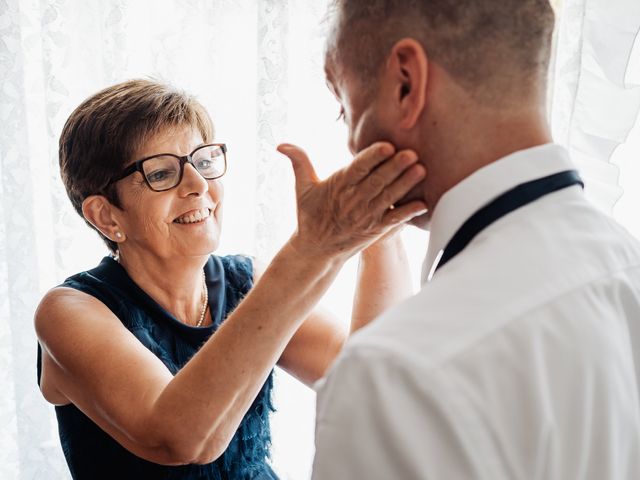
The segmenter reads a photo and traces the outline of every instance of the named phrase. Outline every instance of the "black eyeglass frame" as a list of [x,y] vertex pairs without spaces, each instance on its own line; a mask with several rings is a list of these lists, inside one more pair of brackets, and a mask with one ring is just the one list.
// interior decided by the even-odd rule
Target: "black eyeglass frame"
[[[123,170],[120,174],[109,182],[108,186],[128,176],[137,171],[141,173],[148,186],[152,191],[159,192],[166,191],[175,188],[181,183],[183,176],[185,163],[190,163],[201,176],[207,180],[213,180],[221,177],[227,172],[227,147],[225,143],[209,143],[197,147],[189,155],[181,156],[170,153],[160,153],[149,156],[136,161],[128,167]],[[142,165],[145,161],[162,156],[170,156],[176,158],[179,162],[180,168],[179,177],[177,183],[171,187],[159,190],[152,187],[146,176]],[[223,172],[219,175],[209,178],[205,177],[197,168],[193,161],[193,155],[199,150],[208,147],[218,147],[223,151],[224,167]]]

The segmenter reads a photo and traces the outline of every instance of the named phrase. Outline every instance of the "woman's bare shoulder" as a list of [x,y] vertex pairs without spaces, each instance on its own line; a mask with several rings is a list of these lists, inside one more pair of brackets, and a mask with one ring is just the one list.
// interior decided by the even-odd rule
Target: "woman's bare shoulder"
[[48,291],[41,300],[35,312],[34,320],[36,331],[39,337],[52,329],[58,330],[63,326],[70,323],[74,323],[84,317],[97,315],[101,316],[110,312],[106,306],[96,298],[86,293],[73,288],[59,286]]
[[[97,299],[88,294],[72,288],[64,287],[55,287],[46,293],[37,307],[34,318],[35,330],[42,350],[40,388],[46,400],[55,405],[64,405],[69,403],[69,399],[59,387],[60,381],[61,366],[68,367],[73,364],[78,341],[85,343],[84,339],[102,325],[109,325],[113,328],[117,328],[116,322],[110,322],[108,313],[104,311],[106,307]],[[66,365],[61,365],[59,361],[64,361]],[[92,323],[86,320],[92,318]],[[100,318],[105,319],[101,323]]]
[[78,303],[84,304],[101,303],[95,297],[74,288],[63,286],[57,286],[48,291],[43,297],[39,304],[38,309],[54,309],[66,307]]

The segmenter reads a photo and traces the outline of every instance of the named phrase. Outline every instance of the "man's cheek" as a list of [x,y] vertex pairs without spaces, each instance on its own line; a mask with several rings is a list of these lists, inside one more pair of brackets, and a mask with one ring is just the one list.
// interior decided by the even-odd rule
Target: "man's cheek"
[[349,147],[352,153],[355,154],[360,151],[366,148],[377,141],[372,135],[367,135],[368,132],[366,130],[367,125],[364,121],[360,121],[356,127],[351,132],[349,143]]
[[381,141],[392,141],[392,136],[382,128],[382,124],[378,121],[373,108],[367,108],[360,116],[357,124],[352,131],[351,141],[356,153],[368,147],[374,143]]
[[348,139],[348,148],[352,156],[355,156],[358,150],[356,150],[356,146],[352,132],[350,132]]

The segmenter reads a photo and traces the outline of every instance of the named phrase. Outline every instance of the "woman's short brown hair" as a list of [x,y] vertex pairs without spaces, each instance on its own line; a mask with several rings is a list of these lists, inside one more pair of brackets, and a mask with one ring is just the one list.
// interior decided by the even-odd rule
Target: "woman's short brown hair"
[[[212,141],[214,135],[213,124],[206,110],[194,97],[163,83],[142,79],[135,79],[108,87],[91,96],[73,111],[63,128],[59,143],[59,161],[61,176],[68,195],[76,211],[82,216],[82,203],[90,195],[104,195],[114,206],[121,207],[115,187],[110,181],[131,161],[138,150],[150,137],[167,127],[187,125],[197,129],[206,143]],[[98,232],[112,252],[117,251],[117,244]]]

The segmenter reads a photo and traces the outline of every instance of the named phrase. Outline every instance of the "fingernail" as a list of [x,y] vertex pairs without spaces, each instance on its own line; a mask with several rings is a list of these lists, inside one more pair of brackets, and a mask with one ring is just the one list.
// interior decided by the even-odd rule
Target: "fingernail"
[[384,156],[389,156],[393,154],[395,152],[395,148],[391,144],[387,143],[383,143],[380,147],[380,154]]
[[411,174],[415,176],[417,178],[422,178],[427,175],[426,174],[426,170],[423,166],[419,165],[412,166],[412,170]]
[[407,151],[403,153],[405,159],[409,162],[415,162],[419,159],[418,158],[417,154],[413,151]]

